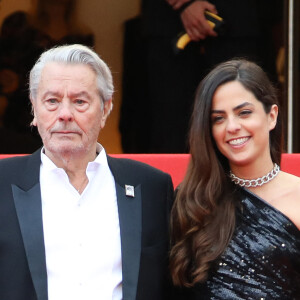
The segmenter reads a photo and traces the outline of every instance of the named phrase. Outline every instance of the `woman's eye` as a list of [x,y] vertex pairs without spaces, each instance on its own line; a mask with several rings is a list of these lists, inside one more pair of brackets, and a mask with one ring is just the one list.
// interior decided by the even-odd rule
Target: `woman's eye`
[[222,116],[213,116],[212,118],[212,122],[213,124],[215,123],[219,123],[225,118]]
[[247,116],[251,114],[253,112],[250,110],[242,110],[239,114],[242,116]]

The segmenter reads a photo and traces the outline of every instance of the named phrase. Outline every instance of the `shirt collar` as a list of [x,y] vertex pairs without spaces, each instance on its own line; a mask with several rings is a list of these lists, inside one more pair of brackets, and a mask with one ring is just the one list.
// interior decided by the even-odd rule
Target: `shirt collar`
[[[96,149],[97,155],[94,161],[89,162],[87,168],[88,169],[95,167],[98,165],[108,165],[106,152],[102,145],[99,143],[97,143]],[[41,162],[44,168],[50,171],[59,169],[53,162],[45,153],[45,151],[44,147],[42,147],[41,154]]]

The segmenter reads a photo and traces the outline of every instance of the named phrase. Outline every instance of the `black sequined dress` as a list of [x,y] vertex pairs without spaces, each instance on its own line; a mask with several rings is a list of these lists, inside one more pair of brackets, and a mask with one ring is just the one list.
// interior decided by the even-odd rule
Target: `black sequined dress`
[[286,216],[263,200],[247,190],[242,189],[242,203],[241,207],[237,209],[236,222],[236,229],[232,239],[226,250],[219,260],[211,270],[209,278],[205,284],[195,286],[191,291],[190,299],[196,300],[205,299],[255,299],[259,300],[268,299],[276,299],[285,300],[300,299],[300,232],[296,226]]

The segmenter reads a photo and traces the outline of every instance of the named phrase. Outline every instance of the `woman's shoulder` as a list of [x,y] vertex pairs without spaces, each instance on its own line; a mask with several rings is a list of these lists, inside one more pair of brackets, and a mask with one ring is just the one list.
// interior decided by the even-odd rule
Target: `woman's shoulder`
[[[282,170],[281,174],[282,182],[282,186],[289,190],[291,192],[300,192],[300,177],[294,175],[286,172],[284,172]],[[300,196],[300,194],[297,195]],[[300,200],[300,197],[299,198]]]
[[291,174],[285,172],[281,172],[280,182],[278,182],[278,197],[273,204],[287,216],[291,219],[291,220],[298,228],[300,231],[300,178]]

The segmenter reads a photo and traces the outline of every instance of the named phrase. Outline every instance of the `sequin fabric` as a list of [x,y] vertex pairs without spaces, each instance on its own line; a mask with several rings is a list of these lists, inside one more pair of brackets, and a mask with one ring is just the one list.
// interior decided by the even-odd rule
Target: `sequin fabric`
[[193,289],[191,299],[197,300],[204,299],[254,299],[261,300],[276,299],[287,300],[300,299],[300,232],[296,226],[284,215],[279,211],[247,190],[242,189],[242,205],[237,209],[236,220],[236,228],[232,239],[226,250],[212,269],[208,280],[205,284],[196,286]]

